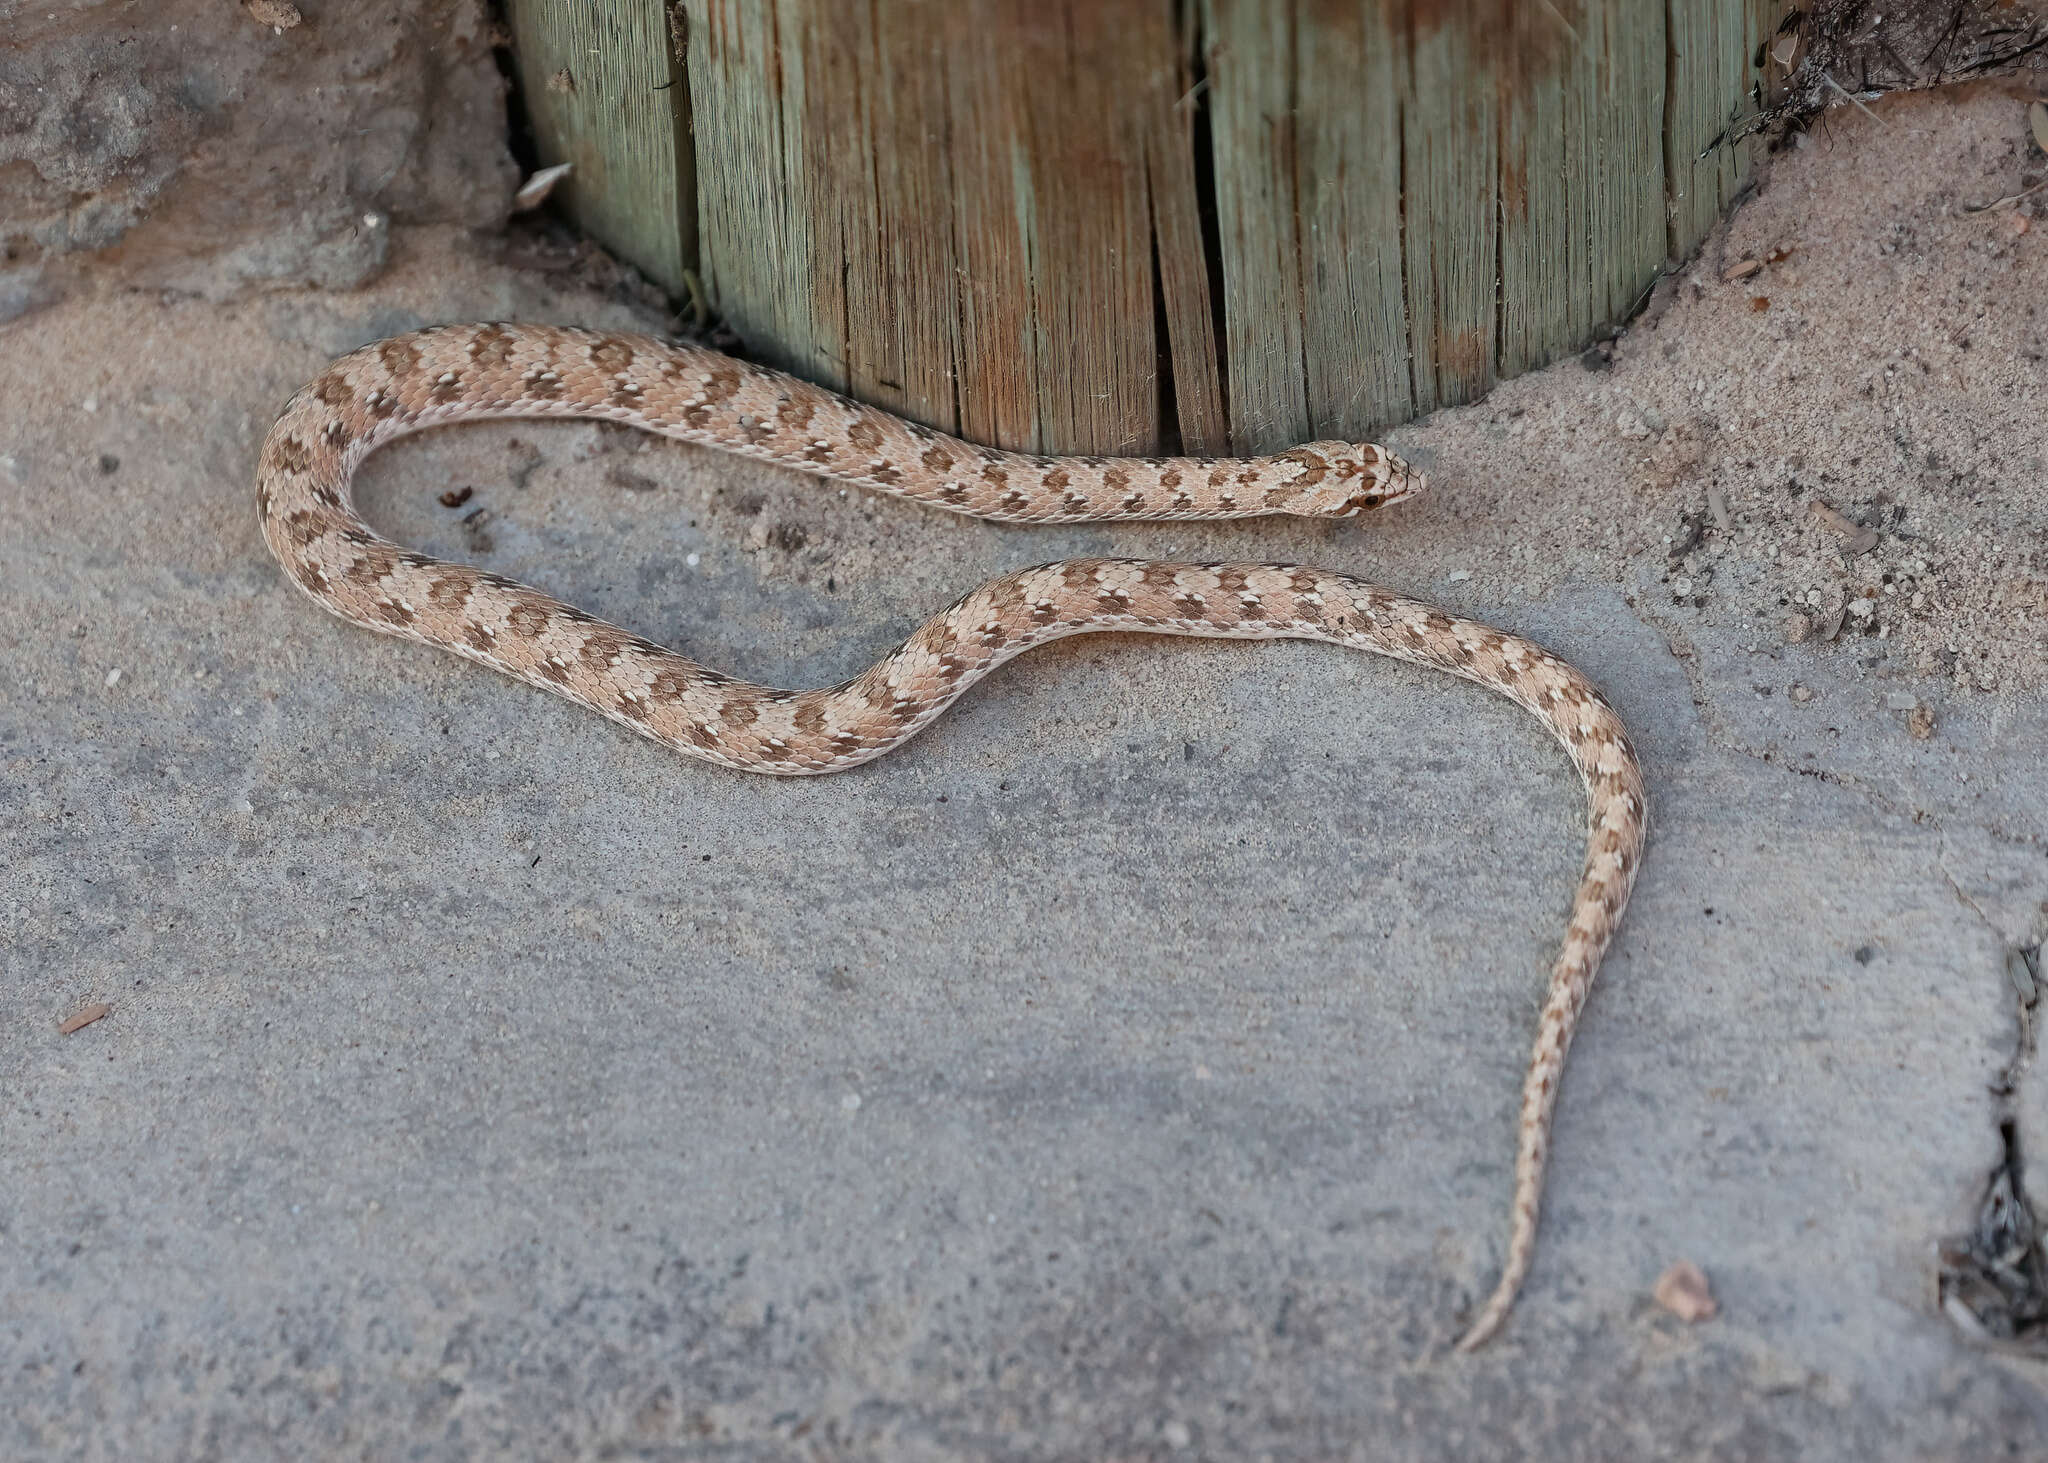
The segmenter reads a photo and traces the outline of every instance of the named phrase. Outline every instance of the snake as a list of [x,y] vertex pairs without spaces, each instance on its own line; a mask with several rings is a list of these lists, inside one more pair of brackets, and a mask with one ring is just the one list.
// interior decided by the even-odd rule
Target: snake
[[1080,558],[1003,573],[965,594],[867,669],[831,689],[786,690],[742,682],[504,576],[404,548],[379,536],[352,506],[353,473],[374,448],[434,425],[490,419],[604,419],[1003,524],[1232,519],[1276,514],[1338,520],[1396,505],[1425,490],[1425,476],[1381,445],[1320,440],[1264,457],[1044,456],[977,446],[752,361],[643,335],[502,322],[428,328],[372,343],[335,361],[289,399],[260,449],[255,495],[264,538],[292,582],[324,610],[369,630],[439,647],[571,700],[686,755],[744,771],[791,777],[844,771],[902,747],[987,674],[1030,648],[1068,636],[1103,632],[1324,641],[1436,669],[1492,689],[1534,714],[1560,742],[1585,783],[1588,811],[1586,854],[1561,949],[1553,966],[1521,1095],[1509,1238],[1498,1280],[1454,1344],[1469,1353],[1500,1331],[1532,1265],[1555,1105],[1567,1055],[1598,966],[1622,917],[1645,849],[1645,776],[1620,716],[1587,677],[1535,643],[1342,573],[1295,564]]

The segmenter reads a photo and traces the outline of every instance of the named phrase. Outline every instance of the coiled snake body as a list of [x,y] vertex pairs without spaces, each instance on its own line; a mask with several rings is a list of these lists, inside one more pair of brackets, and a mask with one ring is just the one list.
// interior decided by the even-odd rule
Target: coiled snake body
[[1420,491],[1422,478],[1379,446],[1325,442],[1254,459],[1046,458],[977,448],[768,369],[656,339],[537,325],[488,324],[431,329],[369,345],[336,362],[290,400],[261,450],[256,494],[266,540],[295,583],[327,611],[370,629],[443,647],[573,700],[677,750],[734,768],[787,776],[849,769],[904,744],[991,670],[1033,646],[1070,635],[1104,631],[1328,641],[1443,670],[1494,689],[1536,714],[1564,745],[1588,787],[1590,822],[1586,860],[1523,1089],[1510,1239],[1501,1278],[1457,1345],[1473,1350],[1503,1322],[1533,1257],[1551,1114],[1575,1024],[1636,876],[1646,829],[1643,775],[1620,719],[1586,677],[1532,643],[1339,573],[1292,565],[1079,559],[1004,574],[971,591],[859,676],[831,690],[787,691],[739,682],[507,578],[406,550],[377,536],[351,506],[351,476],[374,447],[434,424],[486,418],[605,418],[1001,522],[1231,518],[1280,513],[1348,517]]

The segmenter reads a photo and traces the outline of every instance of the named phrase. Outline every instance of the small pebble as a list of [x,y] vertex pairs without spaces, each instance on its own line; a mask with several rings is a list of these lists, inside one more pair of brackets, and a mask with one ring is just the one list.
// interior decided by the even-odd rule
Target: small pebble
[[1887,694],[1886,703],[1889,710],[1910,710],[1919,704],[1916,696],[1910,692],[1894,691]]
[[858,1093],[848,1093],[840,1099],[840,1106],[843,1111],[850,1113],[858,1111],[862,1104],[862,1099]]
[[105,687],[110,689],[118,685],[123,673],[117,666],[106,673],[103,683]]
[[1803,643],[1813,633],[1814,622],[1808,615],[1795,613],[1787,618],[1783,627],[1784,641],[1789,644]]
[[1788,694],[1791,700],[1802,704],[1812,701],[1815,694],[1811,688],[1803,684],[1794,684],[1788,689]]
[[1470,570],[1457,570],[1447,575],[1447,582],[1455,583],[1469,580],[1473,577]]
[[1718,1306],[1711,1293],[1708,1279],[1698,1266],[1689,1261],[1680,1260],[1671,1265],[1658,1280],[1653,1293],[1657,1303],[1685,1322],[1692,1323],[1712,1318],[1718,1312]]
[[693,568],[698,566],[701,561],[700,553],[694,552],[686,554],[685,561],[686,565]]
[[1850,617],[1858,619],[1867,619],[1874,613],[1875,605],[1871,599],[1859,597],[1850,601],[1846,608]]
[[1931,739],[1935,729],[1935,718],[1932,709],[1924,705],[1917,705],[1907,714],[1906,723],[1908,733],[1913,739],[1923,741]]
[[1162,1425],[1160,1432],[1161,1439],[1168,1447],[1177,1451],[1190,1447],[1192,1440],[1191,1430],[1179,1420],[1171,1420]]
[[1671,592],[1675,598],[1683,598],[1691,594],[1694,588],[1693,581],[1688,577],[1681,577],[1671,581]]
[[1864,554],[1875,548],[1880,540],[1877,531],[1859,525],[1821,500],[1815,499],[1808,503],[1809,513],[1843,540],[1843,551],[1852,556]]

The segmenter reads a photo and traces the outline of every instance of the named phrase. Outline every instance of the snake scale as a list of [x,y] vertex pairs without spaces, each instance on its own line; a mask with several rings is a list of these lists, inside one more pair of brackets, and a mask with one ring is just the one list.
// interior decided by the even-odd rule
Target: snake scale
[[1559,739],[1584,779],[1590,804],[1587,854],[1523,1088],[1509,1245],[1497,1285],[1456,1344],[1471,1351],[1499,1330],[1532,1263],[1554,1101],[1578,1017],[1637,874],[1647,828],[1643,773],[1619,717],[1585,676],[1531,642],[1336,572],[1285,564],[1078,559],[1002,574],[961,597],[867,670],[833,689],[788,691],[740,682],[505,577],[406,550],[378,536],[351,506],[352,474],[376,446],[439,423],[496,418],[604,418],[1001,523],[1237,518],[1273,514],[1347,518],[1420,492],[1423,478],[1380,446],[1321,441],[1268,457],[1238,459],[1043,457],[979,448],[758,365],[650,338],[540,325],[491,323],[428,329],[367,346],[335,362],[290,400],[261,448],[256,496],[266,540],[294,583],[324,609],[369,629],[438,646],[568,698],[681,752],[737,769],[779,775],[823,774],[856,766],[903,745],[990,671],[1031,647],[1074,634],[1114,631],[1213,637],[1319,639],[1438,669],[1494,689],[1530,711]]

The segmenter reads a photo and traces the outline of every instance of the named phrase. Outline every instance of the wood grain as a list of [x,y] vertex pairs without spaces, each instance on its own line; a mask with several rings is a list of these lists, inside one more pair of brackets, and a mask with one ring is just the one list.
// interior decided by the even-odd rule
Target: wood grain
[[[694,242],[709,299],[757,357],[934,427],[1012,450],[1085,453],[1264,452],[1316,437],[1363,438],[1575,351],[1637,309],[1667,258],[1695,247],[1744,178],[1745,149],[1702,150],[1743,106],[1754,52],[1777,16],[1760,0],[949,0],[679,0],[689,40],[674,112],[695,119],[689,147],[671,171],[689,182],[673,239]],[[566,18],[564,6],[521,30],[522,76],[544,88],[554,52],[602,30],[600,49],[629,46],[622,23]],[[594,192],[634,173],[629,160],[583,168],[569,208],[610,239]],[[564,135],[594,125],[580,79],[570,102],[549,102]],[[609,131],[561,146],[610,154]],[[596,96],[618,89],[595,71]]]
[[664,5],[657,3],[564,6],[536,0],[509,0],[506,8],[526,109],[543,166],[570,162],[572,171],[555,190],[562,206],[624,259],[676,296],[685,292],[685,271],[694,266],[696,213],[691,196],[688,100]]

